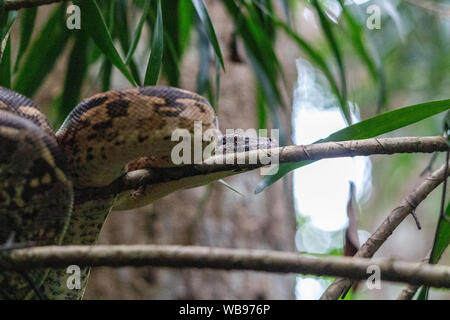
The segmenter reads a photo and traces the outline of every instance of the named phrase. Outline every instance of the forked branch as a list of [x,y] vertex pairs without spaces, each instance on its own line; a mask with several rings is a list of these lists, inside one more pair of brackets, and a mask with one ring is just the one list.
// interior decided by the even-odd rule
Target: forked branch
[[[405,197],[398,207],[392,210],[392,211],[372,235],[361,247],[355,255],[355,257],[371,258],[397,227],[439,184],[444,181],[446,171],[448,176],[449,172],[445,170],[448,163],[446,163],[437,170],[431,174],[417,186],[415,190]],[[352,286],[352,281],[350,279],[338,278],[330,285],[320,299],[337,299]]]

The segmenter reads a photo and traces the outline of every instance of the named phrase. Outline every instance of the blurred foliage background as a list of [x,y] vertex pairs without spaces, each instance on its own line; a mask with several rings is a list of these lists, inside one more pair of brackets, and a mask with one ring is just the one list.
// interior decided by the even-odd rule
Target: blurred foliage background
[[[450,85],[450,1],[414,0],[401,1],[287,0],[130,0],[72,1],[81,10],[71,7],[69,2],[0,13],[0,38],[2,45],[0,65],[0,84],[39,101],[45,101],[45,109],[55,129],[81,99],[93,93],[119,87],[162,84],[180,87],[190,86],[200,94],[207,96],[219,114],[223,113],[221,99],[221,82],[232,76],[228,71],[231,64],[246,64],[252,72],[252,107],[255,111],[253,127],[272,127],[281,129],[280,143],[290,145],[292,93],[295,82],[295,57],[302,57],[323,74],[330,91],[339,103],[343,117],[351,124],[349,101],[357,105],[362,120],[409,105],[448,98]],[[359,228],[372,231],[420,179],[420,172],[427,166],[430,156],[413,154],[373,158],[373,188],[369,198],[360,204]],[[413,220],[403,223],[378,254],[399,257],[414,261],[420,260],[432,245],[439,213],[440,191],[432,193],[418,213],[424,230],[417,232]],[[442,114],[399,129],[394,124],[385,134],[399,136],[442,135]],[[369,7],[374,5],[380,9],[380,29],[369,29],[366,24],[371,15]],[[361,297],[393,297],[401,286],[396,285],[380,292],[362,292]],[[224,22],[211,9],[219,7],[231,29],[231,34],[224,34]],[[70,29],[67,25],[76,23],[77,13],[81,14],[81,29]],[[186,66],[186,56],[193,57],[194,65]],[[437,292],[438,297],[449,297],[448,292]],[[448,256],[444,256],[443,263],[448,263]],[[435,166],[443,160],[439,156]]]

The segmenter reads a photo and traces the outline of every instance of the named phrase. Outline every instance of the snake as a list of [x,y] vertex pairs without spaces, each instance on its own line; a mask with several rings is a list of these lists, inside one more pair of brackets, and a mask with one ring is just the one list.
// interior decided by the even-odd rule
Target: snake
[[[126,174],[149,168],[157,173],[167,168],[176,167],[171,158],[171,152],[177,142],[171,139],[174,129],[182,129],[194,136],[196,122],[201,124],[201,130],[217,129],[217,115],[208,100],[196,93],[174,87],[146,86],[127,89],[118,89],[96,94],[81,101],[70,113],[55,133],[46,116],[32,100],[8,88],[0,87],[0,243],[6,243],[13,233],[15,242],[37,245],[95,245],[109,213],[113,210],[125,210],[144,206],[177,190],[204,185],[232,174],[231,170],[201,175],[192,175],[129,189],[120,192],[92,197],[88,196],[91,190],[109,186]],[[64,268],[34,269],[25,273],[0,270],[0,298],[29,299],[47,298],[52,299],[82,299],[91,268],[86,267],[81,270],[81,289],[69,289],[67,285],[69,275]],[[245,150],[274,147],[272,138],[258,138],[254,141],[245,136]],[[225,149],[223,144],[231,138],[224,135],[218,139],[217,148]],[[236,134],[232,138],[236,142]]]

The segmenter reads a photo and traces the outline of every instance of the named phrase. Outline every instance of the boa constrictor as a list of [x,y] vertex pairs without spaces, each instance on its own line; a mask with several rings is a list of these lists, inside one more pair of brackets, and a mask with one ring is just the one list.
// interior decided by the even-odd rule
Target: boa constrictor
[[[170,140],[173,129],[182,128],[194,133],[194,120],[201,121],[202,131],[216,127],[216,115],[207,100],[195,93],[171,87],[144,87],[104,92],[86,99],[75,107],[55,135],[45,116],[31,100],[11,90],[0,87],[0,243],[5,242],[11,234],[15,234],[14,241],[22,243],[32,242],[41,245],[95,244],[105,220],[111,210],[122,210],[146,205],[176,190],[202,185],[229,175],[229,171],[206,175],[186,177],[167,182],[146,185],[138,190],[125,190],[118,194],[95,197],[86,197],[85,190],[108,186],[127,172],[144,168],[165,168],[174,166],[170,158],[171,151],[176,142]],[[67,289],[66,280],[68,276],[65,269],[37,270],[24,273],[0,271],[0,297],[18,299],[37,298],[41,292],[46,298],[73,299],[82,297],[89,273],[89,268],[82,269],[82,287],[79,291]],[[271,147],[271,140],[262,138],[250,143],[250,148]]]

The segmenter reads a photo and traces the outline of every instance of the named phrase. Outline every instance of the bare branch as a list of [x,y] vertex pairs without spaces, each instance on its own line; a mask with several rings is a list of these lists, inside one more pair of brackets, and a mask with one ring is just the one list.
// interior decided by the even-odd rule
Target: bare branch
[[248,270],[283,273],[294,273],[309,274],[321,276],[343,276],[358,280],[366,279],[369,275],[367,271],[369,266],[377,265],[380,269],[382,280],[420,284],[442,288],[450,288],[450,267],[446,266],[407,262],[388,259],[372,259],[341,257],[327,257],[319,258],[291,252],[260,250],[234,249],[199,247],[144,245],[118,245],[106,246],[57,246],[37,247],[25,249],[15,249],[5,253],[0,261],[0,267],[7,270],[25,270],[43,267],[66,267],[73,264],[84,266],[109,266],[113,267],[132,266],[151,266],[181,268],[203,268],[233,270]]
[[[393,232],[398,225],[437,187],[444,179],[444,174],[446,170],[447,163],[431,174],[412,192],[405,198],[399,206],[394,209],[371,236],[361,247],[354,257],[359,257],[368,258],[372,257],[375,253]],[[348,279],[338,278],[327,289],[322,296],[321,299],[337,299],[351,287],[352,281]]]

